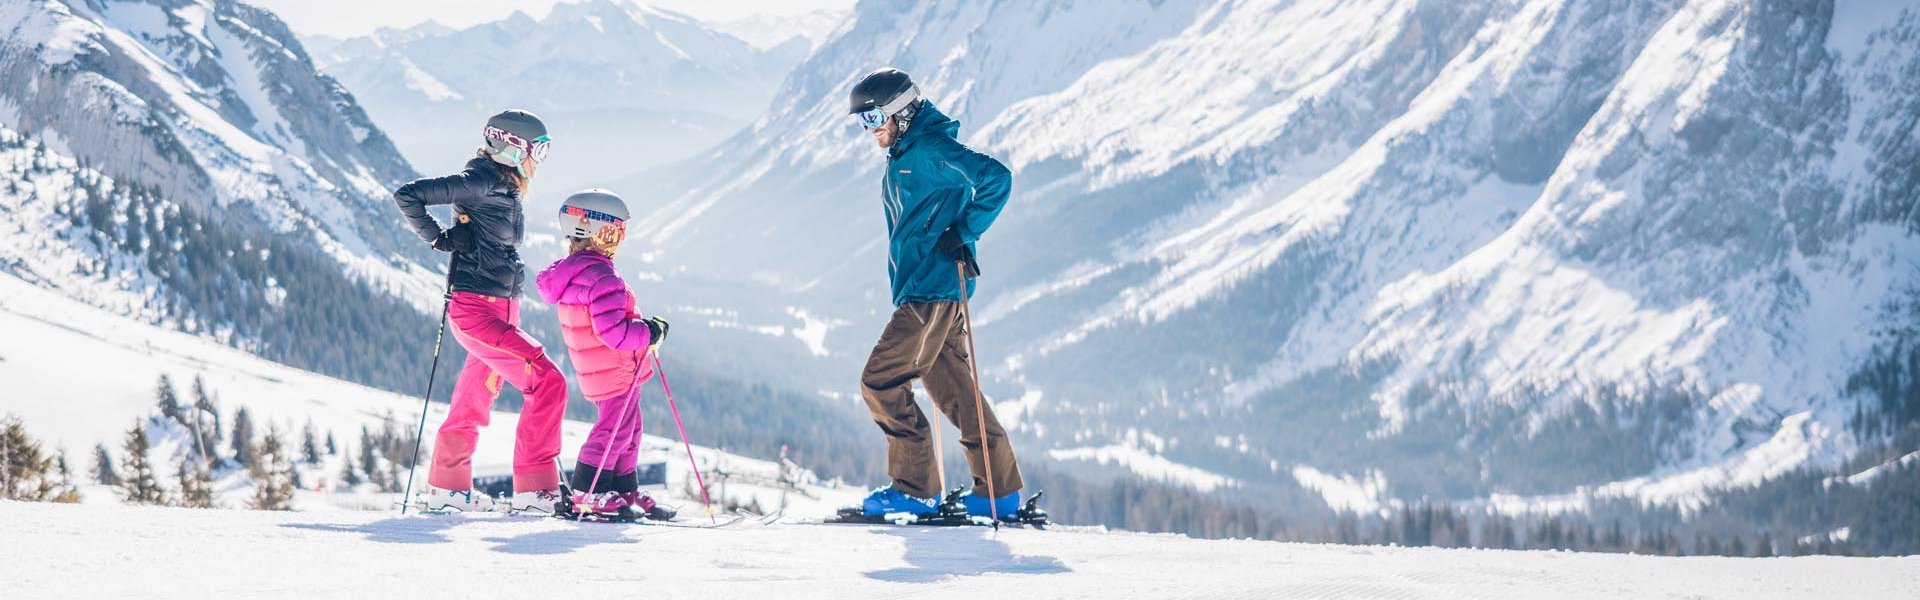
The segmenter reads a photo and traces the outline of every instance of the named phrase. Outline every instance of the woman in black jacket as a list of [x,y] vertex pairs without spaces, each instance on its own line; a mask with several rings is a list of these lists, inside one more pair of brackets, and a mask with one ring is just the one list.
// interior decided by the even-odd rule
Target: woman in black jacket
[[[524,240],[524,202],[530,182],[551,143],[543,122],[529,111],[511,110],[490,117],[483,131],[484,145],[460,173],[410,182],[395,192],[395,201],[411,227],[437,250],[451,253],[448,316],[456,339],[469,353],[454,389],[448,416],[437,432],[423,503],[427,509],[491,510],[493,500],[472,490],[471,461],[479,427],[485,426],[503,380],[521,390],[526,399],[520,413],[514,456],[512,509],[552,512],[559,497],[556,466],[567,387],[563,374],[546,355],[543,346],[519,327],[519,300],[526,273],[516,248]],[[428,213],[427,206],[452,204],[457,223],[446,229]]]

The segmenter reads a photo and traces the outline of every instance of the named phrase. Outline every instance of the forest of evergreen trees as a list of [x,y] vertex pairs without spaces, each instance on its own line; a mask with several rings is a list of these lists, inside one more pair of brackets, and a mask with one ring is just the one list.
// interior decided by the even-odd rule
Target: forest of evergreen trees
[[75,174],[75,197],[55,211],[72,220],[66,236],[83,238],[100,251],[92,275],[145,274],[163,283],[156,307],[167,322],[186,332],[211,335],[275,361],[348,380],[393,390],[419,389],[427,364],[427,352],[392,352],[396,348],[424,348],[430,344],[433,321],[413,307],[346,274],[340,264],[303,238],[248,235],[144,189],[108,186],[98,173],[82,166]]

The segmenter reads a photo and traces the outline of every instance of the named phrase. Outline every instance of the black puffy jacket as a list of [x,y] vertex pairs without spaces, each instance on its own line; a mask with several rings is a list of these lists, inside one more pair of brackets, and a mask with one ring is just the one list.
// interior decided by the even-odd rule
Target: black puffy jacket
[[475,158],[467,163],[465,170],[454,175],[416,180],[401,187],[394,193],[395,201],[412,228],[429,244],[441,235],[442,227],[428,212],[427,206],[452,204],[457,215],[466,216],[473,241],[473,250],[454,252],[451,263],[450,282],[454,290],[506,298],[517,297],[521,292],[525,277],[525,270],[516,248],[524,239],[524,212],[518,190],[503,171],[505,167],[485,158]]

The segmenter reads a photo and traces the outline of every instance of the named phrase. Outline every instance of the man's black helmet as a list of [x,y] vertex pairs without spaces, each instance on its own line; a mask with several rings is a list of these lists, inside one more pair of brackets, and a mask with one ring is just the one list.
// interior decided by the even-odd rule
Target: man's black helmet
[[919,98],[919,91],[908,74],[898,69],[889,67],[879,69],[862,78],[853,88],[849,97],[850,102],[849,115],[860,115],[864,113],[877,115],[881,120],[896,115],[912,107]]

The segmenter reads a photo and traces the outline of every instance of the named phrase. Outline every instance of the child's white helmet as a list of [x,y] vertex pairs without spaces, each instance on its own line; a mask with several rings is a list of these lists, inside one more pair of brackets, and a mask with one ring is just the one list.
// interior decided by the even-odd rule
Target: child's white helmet
[[623,200],[611,191],[599,188],[578,191],[566,198],[559,210],[559,222],[569,239],[579,239],[592,237],[603,228],[611,227],[624,231],[629,212]]

